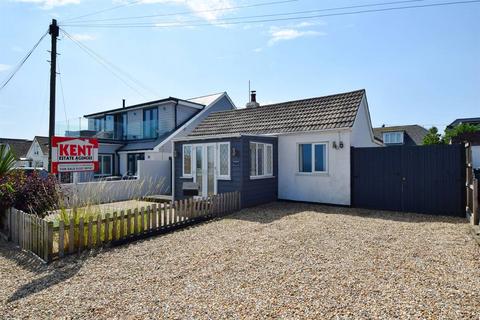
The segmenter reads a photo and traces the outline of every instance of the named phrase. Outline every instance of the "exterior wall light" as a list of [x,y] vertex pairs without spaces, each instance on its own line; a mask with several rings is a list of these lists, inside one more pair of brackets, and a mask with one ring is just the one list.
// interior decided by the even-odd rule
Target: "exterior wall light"
[[233,147],[231,152],[232,156],[232,157],[236,157],[240,154],[239,153],[238,149],[237,149]]

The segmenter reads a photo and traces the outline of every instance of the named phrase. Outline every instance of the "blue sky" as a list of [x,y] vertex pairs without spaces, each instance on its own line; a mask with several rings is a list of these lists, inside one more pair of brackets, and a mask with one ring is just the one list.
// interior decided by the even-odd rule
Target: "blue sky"
[[[248,80],[252,80],[252,89],[256,89],[261,104],[312,97],[366,88],[373,125],[421,124],[427,127],[436,125],[442,128],[456,118],[480,116],[480,3],[462,5],[270,22],[229,25],[217,25],[221,19],[248,16],[310,10],[371,3],[376,1],[356,1],[336,0],[314,1],[302,0],[273,5],[204,12],[209,8],[229,8],[274,1],[256,0],[143,0],[131,5],[86,17],[81,20],[103,19],[189,11],[190,15],[164,16],[139,20],[121,20],[89,23],[155,23],[162,28],[109,28],[64,26],[67,32],[106,59],[140,81],[149,90],[138,87],[136,92],[112,75],[68,38],[61,35],[58,48],[60,55],[58,60],[65,103],[64,107],[59,80],[57,88],[57,120],[62,121],[105,109],[119,107],[124,97],[128,105],[170,96],[188,98],[226,90],[239,108],[247,102]],[[61,20],[120,5],[120,1],[74,0],[0,0],[0,80],[5,77],[45,31],[52,17]],[[48,36],[4,90],[0,91],[0,137],[32,138],[36,135],[48,135],[48,121],[49,40]],[[449,1],[416,1],[425,4]],[[208,24],[201,26],[181,26],[186,24]]]

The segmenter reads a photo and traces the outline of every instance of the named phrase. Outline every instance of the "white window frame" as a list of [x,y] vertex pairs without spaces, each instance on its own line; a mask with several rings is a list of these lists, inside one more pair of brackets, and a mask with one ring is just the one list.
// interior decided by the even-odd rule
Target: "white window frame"
[[[249,153],[250,151],[250,145],[254,144],[255,146],[255,152],[256,170],[256,174],[252,176],[250,171],[250,179],[255,180],[253,179],[258,179],[269,178],[273,177],[274,167],[273,168],[274,162],[274,153],[273,144],[270,143],[260,142],[251,141],[249,147]],[[258,175],[258,145],[261,145],[260,144],[264,145],[263,152],[263,170],[264,174],[262,175]],[[272,171],[271,173],[266,173],[267,163],[267,147],[271,147],[272,151],[271,165]],[[251,164],[250,159],[251,161],[251,155],[249,155],[249,162],[251,166]]]
[[[297,174],[302,175],[309,175],[328,174],[329,165],[328,156],[328,149],[329,143],[327,142],[300,142],[302,143],[297,143]],[[312,171],[308,172],[304,171],[300,171],[300,146],[303,145],[311,145],[312,149],[311,161]],[[323,171],[316,171],[315,168],[315,146],[318,146],[316,145],[321,145],[325,146],[324,158],[325,170]]]
[[[231,153],[230,142],[219,142],[216,147],[217,151],[217,165],[218,169],[217,176],[216,174],[218,180],[231,180]],[[228,174],[226,175],[222,175],[221,172],[221,166],[220,155],[221,145],[227,145],[228,161]]]
[[[394,132],[384,132],[383,135],[383,140],[385,144],[403,144],[404,142],[404,133],[400,131],[396,131]],[[392,142],[391,136],[398,136],[400,137],[399,142],[395,141],[396,142]],[[386,138],[389,137],[388,139]],[[388,142],[386,141],[389,140]]]
[[[182,145],[182,177],[187,178],[191,178],[195,175],[193,175],[194,170],[193,168],[194,164],[193,150],[194,150],[193,145],[189,144],[186,144]],[[185,150],[188,146],[190,149],[190,173],[185,173]]]

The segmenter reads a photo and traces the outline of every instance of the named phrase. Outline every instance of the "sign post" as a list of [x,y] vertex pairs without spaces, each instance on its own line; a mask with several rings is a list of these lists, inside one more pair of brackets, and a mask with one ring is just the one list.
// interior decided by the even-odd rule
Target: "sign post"
[[60,137],[52,137],[51,146],[52,144],[52,163],[51,172],[54,174],[61,173],[94,171],[98,171],[98,140],[93,138],[82,138]]

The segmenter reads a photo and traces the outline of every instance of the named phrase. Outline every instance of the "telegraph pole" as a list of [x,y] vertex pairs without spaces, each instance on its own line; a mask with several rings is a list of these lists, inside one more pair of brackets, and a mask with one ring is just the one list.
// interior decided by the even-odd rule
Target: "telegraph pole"
[[49,157],[48,159],[49,163],[48,168],[50,173],[52,170],[52,138],[55,134],[55,122],[56,100],[56,69],[57,47],[57,38],[59,35],[59,29],[56,19],[52,19],[52,22],[49,27],[49,33],[51,36],[51,57],[50,64],[51,62],[50,77],[50,97],[49,120]]

